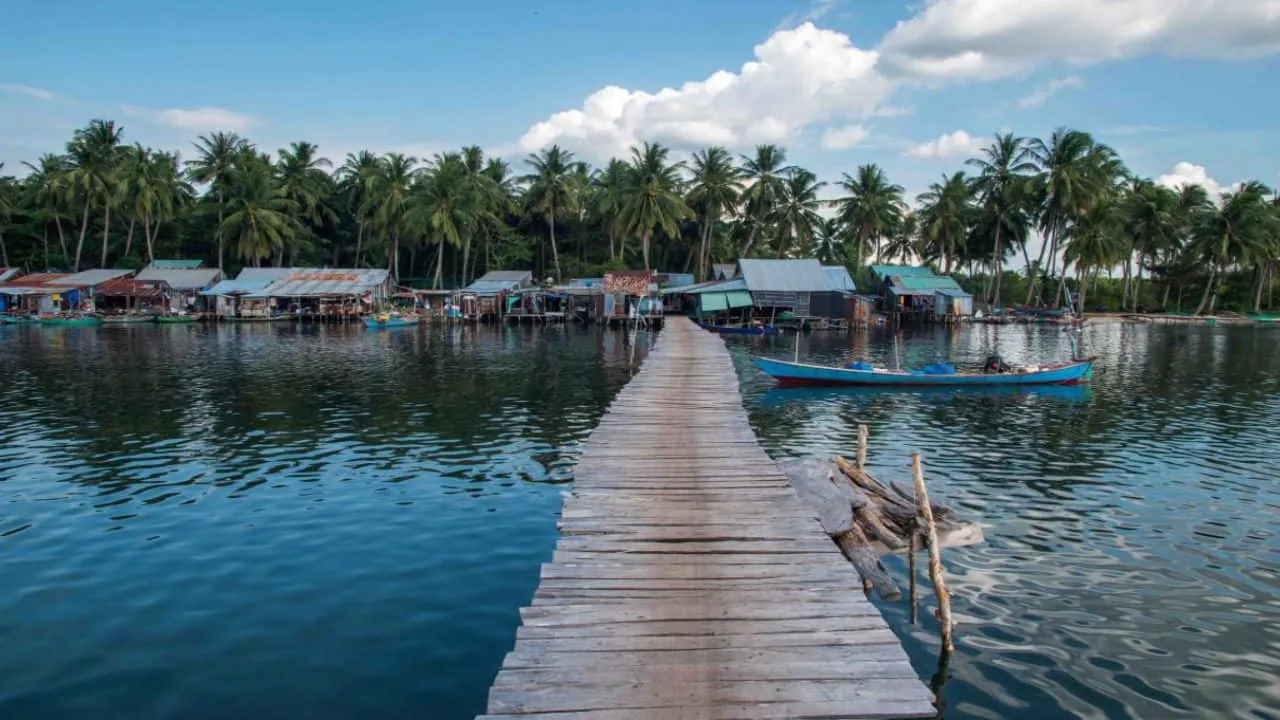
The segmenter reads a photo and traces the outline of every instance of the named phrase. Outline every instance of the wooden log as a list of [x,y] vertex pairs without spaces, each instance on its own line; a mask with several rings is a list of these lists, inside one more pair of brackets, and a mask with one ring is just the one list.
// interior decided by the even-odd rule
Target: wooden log
[[858,429],[858,442],[856,460],[857,467],[860,469],[866,469],[867,453],[867,448],[869,432],[868,427],[864,424],[859,424]]
[[894,600],[901,597],[901,593],[879,559],[879,553],[871,547],[870,541],[856,523],[851,529],[837,536],[835,540],[845,557],[849,559],[865,582],[870,582],[876,591],[885,599]]
[[927,545],[929,552],[929,570],[939,605],[938,609],[941,626],[942,641],[944,650],[950,652],[954,650],[954,646],[952,634],[953,626],[949,592],[944,579],[939,546],[934,518],[924,479],[920,453],[913,453],[912,458],[913,476],[921,515],[924,521]]
[[910,623],[914,625],[917,621],[917,579],[916,556],[919,548],[918,537],[917,533],[913,531],[910,535],[909,540],[908,558],[909,582]]

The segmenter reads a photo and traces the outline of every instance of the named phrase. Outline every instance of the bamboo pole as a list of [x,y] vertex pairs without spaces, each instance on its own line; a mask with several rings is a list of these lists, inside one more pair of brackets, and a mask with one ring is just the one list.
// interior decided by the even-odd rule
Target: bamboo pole
[[909,587],[910,621],[913,626],[917,621],[917,579],[916,556],[919,549],[918,532],[913,528],[909,538],[908,560],[909,576]]
[[868,427],[864,424],[859,424],[858,429],[858,442],[856,460],[856,465],[859,470],[865,470],[867,458],[867,448],[869,433]]
[[794,362],[798,363],[799,359],[800,351],[800,332],[797,328],[796,335],[796,339],[794,351]]
[[952,635],[953,623],[950,602],[950,595],[945,583],[934,519],[924,480],[921,457],[919,453],[912,453],[913,476],[918,509],[925,522],[926,541],[929,552],[929,571],[939,605],[938,610],[943,647],[948,652],[955,650]]

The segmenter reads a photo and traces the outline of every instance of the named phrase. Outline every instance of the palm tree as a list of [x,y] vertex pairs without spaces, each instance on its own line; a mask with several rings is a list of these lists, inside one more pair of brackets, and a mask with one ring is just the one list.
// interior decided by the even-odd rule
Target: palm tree
[[892,233],[902,219],[905,207],[903,196],[904,190],[901,186],[890,183],[882,170],[875,163],[857,167],[856,175],[843,174],[839,185],[849,195],[836,201],[839,217],[848,229],[855,234],[855,266],[861,268],[864,248],[870,247],[875,254],[879,251],[879,239]]
[[925,259],[926,252],[922,246],[919,236],[920,219],[918,213],[906,211],[902,216],[900,221],[894,225],[879,252],[884,260],[891,262],[897,262],[908,263],[915,256]]
[[1123,219],[1113,199],[1105,197],[1093,203],[1082,213],[1077,216],[1071,243],[1063,251],[1063,275],[1068,264],[1074,264],[1077,276],[1079,313],[1083,316],[1086,306],[1086,293],[1089,282],[1089,273],[1108,267],[1113,267],[1125,250],[1122,236]]
[[[1049,257],[1048,277],[1055,272],[1060,245],[1067,243],[1074,222],[1105,194],[1112,190],[1115,177],[1114,154],[1109,147],[1096,143],[1089,133],[1061,128],[1054,132],[1048,144],[1038,138],[1030,143],[1031,157],[1043,176],[1041,183],[1043,197],[1040,206],[1040,230],[1048,242],[1042,246],[1036,268],[1043,268],[1046,250]],[[1037,295],[1039,273],[1030,278],[1026,302],[1030,304]],[[1059,283],[1060,290],[1066,274]]]
[[949,175],[944,175],[942,181],[931,184],[928,190],[916,198],[921,205],[919,213],[915,215],[919,223],[922,255],[942,260],[942,274],[950,274],[953,260],[958,256],[958,248],[964,243],[973,219],[974,210],[971,203],[972,197],[971,185],[962,171]]
[[379,158],[368,150],[362,150],[357,153],[349,154],[337,173],[339,188],[345,201],[347,210],[355,219],[357,227],[357,239],[353,264],[360,268],[366,225],[370,217],[365,209],[369,199],[370,191],[379,168]]
[[129,176],[131,223],[136,219],[142,221],[148,262],[155,261],[155,241],[161,225],[175,216],[178,210],[188,204],[195,192],[183,175],[179,157],[173,153],[145,151],[143,155],[136,159]]
[[691,167],[692,181],[686,203],[696,211],[700,219],[697,276],[699,280],[706,280],[709,264],[711,240],[716,225],[724,212],[733,208],[741,195],[743,173],[734,165],[729,151],[722,147],[714,146],[697,152],[693,155]]
[[[0,175],[0,267],[9,267],[9,260],[7,248],[4,237],[6,227],[9,221],[11,214],[18,205],[18,186],[12,177]],[[5,166],[0,162],[0,172]]]
[[[1037,169],[1027,140],[1009,133],[996,134],[993,143],[982,151],[982,157],[968,160],[967,164],[978,169],[978,174],[972,185],[987,221],[994,230],[994,249],[992,255],[992,273],[991,294],[987,299],[991,306],[1000,307],[1000,289],[1004,263],[1003,230],[1012,223],[1019,236],[1025,236],[1029,215],[1026,210],[1032,195],[1027,177]],[[1027,257],[1027,272],[1029,280],[1032,275],[1032,268]],[[1023,244],[1024,259],[1027,253]]]
[[[327,170],[333,165],[328,159],[319,156],[318,146],[307,141],[293,142],[289,148],[280,149],[276,166],[281,192],[297,210],[296,225],[300,232],[294,236],[295,241],[300,240],[307,244],[315,234],[315,230],[328,221],[336,221],[336,215],[327,203],[332,193],[332,180]],[[286,248],[282,245],[279,249],[279,260],[276,265],[282,265]],[[290,248],[296,254],[297,246]]]
[[1267,199],[1270,190],[1260,182],[1248,182],[1235,191],[1224,194],[1217,209],[1204,215],[1196,234],[1196,249],[1203,262],[1208,264],[1209,274],[1201,300],[1195,311],[1197,315],[1213,310],[1213,293],[1216,281],[1225,275],[1231,263],[1247,266],[1266,251],[1274,225],[1274,217]]
[[534,172],[522,178],[528,186],[525,196],[530,211],[541,215],[548,222],[551,247],[556,276],[561,279],[562,275],[556,240],[556,218],[576,214],[579,210],[581,198],[574,178],[573,153],[564,150],[556,144],[537,153],[529,155],[525,162],[532,167]]
[[225,179],[224,192],[227,213],[219,227],[219,239],[234,240],[240,257],[254,267],[260,267],[262,261],[285,246],[299,230],[296,218],[299,212],[297,205],[286,196],[276,179],[270,158],[244,146],[237,154]]
[[504,212],[507,200],[503,188],[498,185],[488,173],[483,151],[479,146],[468,146],[463,148],[460,157],[462,176],[462,193],[467,197],[465,210],[469,221],[462,226],[463,259],[461,285],[466,286],[470,280],[469,272],[472,243],[474,234],[484,226],[491,226],[497,222],[500,214]]
[[[45,216],[44,224],[47,229],[47,218],[53,219],[58,237],[64,266],[71,263],[62,223],[62,214],[65,208],[65,185],[69,164],[66,156],[46,153],[34,165],[28,162],[23,163],[29,170],[27,181],[32,193],[31,203],[38,207]],[[47,270],[47,250],[45,262]]]
[[741,253],[742,257],[748,257],[760,232],[765,226],[783,192],[783,177],[793,170],[793,166],[786,165],[786,151],[773,143],[756,146],[756,153],[754,157],[743,156],[742,174],[748,186],[742,197],[745,208],[743,214],[750,224],[749,235]]
[[1145,260],[1150,256],[1154,256],[1160,249],[1176,242],[1178,197],[1173,191],[1148,181],[1138,181],[1124,194],[1120,210],[1121,219],[1133,244],[1133,249],[1137,254],[1137,270],[1131,298],[1131,311],[1136,313],[1141,292],[1141,275]]
[[619,233],[618,218],[621,214],[625,200],[629,169],[626,161],[612,157],[603,170],[597,171],[592,181],[591,210],[597,220],[604,228],[609,244],[609,258],[611,262],[616,262],[625,256],[625,236]]
[[87,231],[90,210],[95,200],[101,201],[104,212],[103,237],[101,267],[106,266],[111,203],[116,187],[116,167],[123,131],[111,121],[94,119],[84,128],[77,130],[67,147],[70,166],[65,187],[69,194],[84,204],[74,266],[75,271],[79,270],[85,236]]
[[817,228],[815,253],[820,262],[826,265],[843,265],[845,262],[842,239],[844,234],[844,230],[838,218],[823,218],[821,225]]
[[[222,228],[227,197],[227,193],[235,161],[244,149],[251,146],[247,141],[234,133],[218,132],[205,136],[200,136],[195,144],[198,155],[194,160],[188,161],[187,168],[193,181],[208,184],[216,200],[218,208],[217,227]],[[217,242],[217,265],[220,271],[224,268],[223,234],[219,231]]]
[[507,215],[513,210],[517,193],[516,182],[508,162],[500,158],[489,158],[483,172],[492,185],[493,193],[491,209],[492,217],[489,222],[481,223],[485,233],[485,272],[491,270],[492,242],[494,235],[502,231]]
[[819,211],[824,202],[817,198],[818,191],[827,184],[819,181],[811,171],[797,168],[789,173],[784,182],[782,195],[770,219],[776,230],[778,240],[776,255],[779,259],[789,252],[799,250],[802,255],[809,255],[813,249],[822,220]]
[[624,233],[640,235],[645,270],[651,269],[650,246],[653,232],[656,227],[670,237],[679,237],[679,222],[693,215],[681,194],[680,164],[667,164],[669,150],[661,144],[645,142],[641,147],[633,147],[624,203],[619,220]]
[[416,172],[416,159],[399,153],[393,153],[381,158],[377,171],[372,177],[368,194],[361,211],[371,217],[375,225],[389,240],[387,259],[389,269],[395,278],[399,280],[399,241],[408,228],[407,222],[412,203],[412,188]]
[[468,185],[470,170],[463,156],[452,153],[437,157],[432,167],[419,175],[419,182],[415,185],[414,206],[411,212],[411,224],[437,243],[438,250],[432,288],[441,288],[444,249],[446,244],[459,248],[477,224],[476,206],[478,197]]

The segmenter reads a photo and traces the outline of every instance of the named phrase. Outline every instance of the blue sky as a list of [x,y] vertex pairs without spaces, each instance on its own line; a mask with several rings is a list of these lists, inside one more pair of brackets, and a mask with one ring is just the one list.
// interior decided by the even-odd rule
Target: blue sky
[[756,142],[775,141],[787,146],[793,159],[831,181],[862,163],[878,162],[913,195],[962,162],[997,130],[1044,136],[1060,125],[1086,129],[1117,148],[1135,171],[1173,183],[1195,181],[1219,188],[1252,177],[1280,185],[1280,102],[1273,90],[1280,66],[1280,17],[1273,0],[821,0],[724,0],[591,3],[574,0],[352,3],[226,0],[217,3],[123,0],[115,4],[53,0],[12,4],[0,36],[0,158],[10,170],[64,144],[71,131],[93,117],[113,117],[125,126],[127,140],[189,152],[193,138],[215,129],[235,129],[269,150],[300,138],[315,141],[335,161],[355,149],[399,150],[422,156],[472,142],[513,158],[555,141],[596,162],[643,139],[659,139],[682,151],[715,140],[743,152]]

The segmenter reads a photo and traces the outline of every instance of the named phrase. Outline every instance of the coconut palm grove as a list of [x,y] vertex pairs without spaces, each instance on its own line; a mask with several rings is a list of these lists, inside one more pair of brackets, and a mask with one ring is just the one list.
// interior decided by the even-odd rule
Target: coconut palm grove
[[712,264],[744,257],[810,257],[847,265],[861,284],[871,282],[865,267],[873,260],[927,263],[956,278],[993,307],[1008,303],[1057,304],[1069,288],[1090,309],[1196,312],[1259,311],[1275,306],[1275,281],[1280,252],[1280,199],[1262,182],[1245,182],[1214,198],[1198,185],[1169,188],[1133,174],[1114,150],[1080,130],[1061,128],[1046,139],[997,134],[990,146],[913,198],[873,163],[825,180],[789,162],[784,147],[763,144],[741,155],[719,146],[697,150],[687,157],[659,143],[646,143],[596,168],[556,144],[518,161],[489,157],[475,145],[425,158],[363,152],[327,159],[317,145],[302,140],[274,150],[227,131],[202,135],[180,153],[130,143],[125,126],[97,118],[75,132],[62,149],[0,174],[0,264],[29,270],[140,267],[155,258],[198,258],[229,271],[248,266],[324,265],[390,268],[403,285],[456,287],[491,269],[532,268],[538,277],[595,276],[608,269],[647,268],[707,276]]

